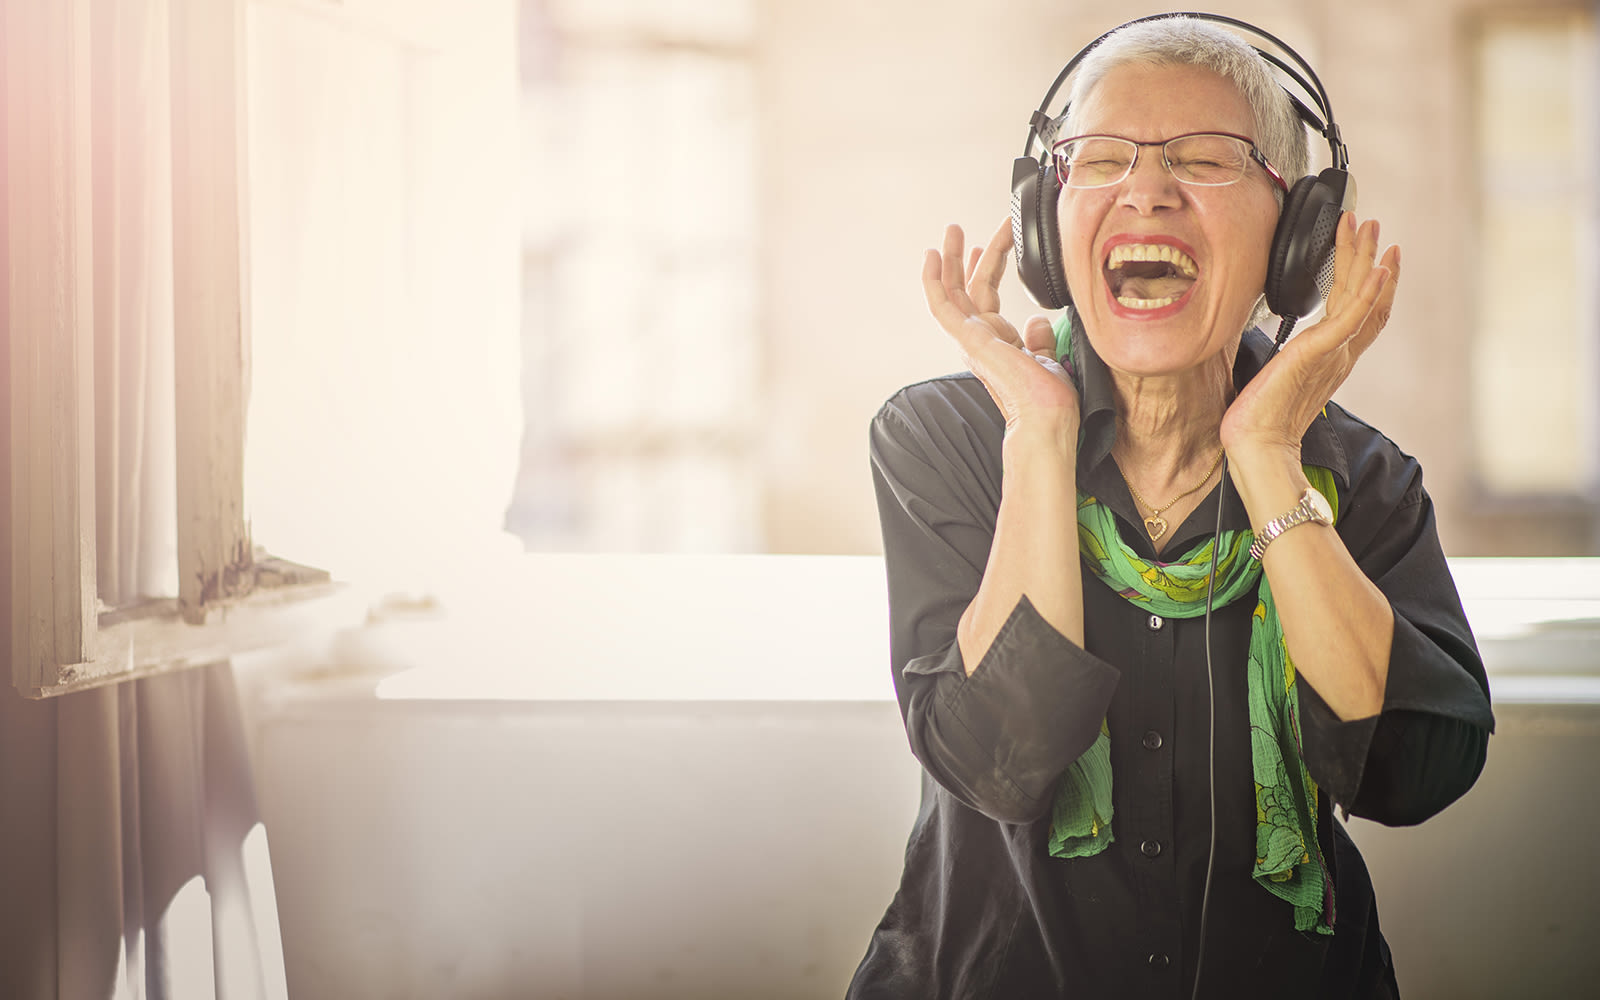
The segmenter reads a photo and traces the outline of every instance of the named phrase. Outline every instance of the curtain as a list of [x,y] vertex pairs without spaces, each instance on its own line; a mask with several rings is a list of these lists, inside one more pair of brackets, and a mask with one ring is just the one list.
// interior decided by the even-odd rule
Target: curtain
[[[22,699],[6,674],[0,686],[0,995],[11,1000],[157,1000],[282,998],[287,996],[270,866],[231,667],[221,663],[39,701]],[[177,593],[170,134],[170,37],[174,12],[168,0],[47,0],[71,4],[78,19],[66,42],[90,47],[89,107],[92,163],[97,570],[99,599],[110,607]],[[0,605],[10,608],[10,554],[6,548]],[[2,417],[6,445],[9,495],[10,422]],[[0,293],[9,267],[0,259]]]
[[283,998],[287,996],[270,869],[231,671],[221,664],[35,702],[22,699],[8,683],[0,693],[0,892],[0,982],[8,999],[159,1000]]

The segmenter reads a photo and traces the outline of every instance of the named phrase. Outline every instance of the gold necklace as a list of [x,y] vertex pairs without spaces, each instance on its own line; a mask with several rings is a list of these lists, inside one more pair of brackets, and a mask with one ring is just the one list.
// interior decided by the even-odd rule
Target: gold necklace
[[1176,496],[1160,507],[1155,507],[1141,495],[1118,466],[1118,470],[1130,492],[1139,504],[1151,509],[1151,516],[1144,518],[1144,525],[1152,541],[1159,540],[1168,530],[1168,522],[1160,515],[1166,510],[1185,497],[1199,490],[1217,470],[1225,453],[1225,448],[1219,448],[1217,456],[1209,470],[1202,479],[1192,487]]

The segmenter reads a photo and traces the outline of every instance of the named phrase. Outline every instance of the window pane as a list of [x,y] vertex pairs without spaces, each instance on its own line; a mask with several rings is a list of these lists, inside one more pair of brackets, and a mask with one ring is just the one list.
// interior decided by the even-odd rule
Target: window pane
[[1477,88],[1474,160],[1478,171],[1479,237],[1474,370],[1476,464],[1482,485],[1496,494],[1578,494],[1596,484],[1597,262],[1597,91],[1594,20],[1587,12],[1568,12],[1551,17],[1505,16],[1483,20],[1474,53]]
[[524,99],[523,333],[525,430],[522,467],[507,524],[531,549],[744,551],[759,548],[759,489],[752,413],[759,399],[756,275],[755,80],[749,0],[673,4],[619,0],[591,3],[524,0],[522,28]]

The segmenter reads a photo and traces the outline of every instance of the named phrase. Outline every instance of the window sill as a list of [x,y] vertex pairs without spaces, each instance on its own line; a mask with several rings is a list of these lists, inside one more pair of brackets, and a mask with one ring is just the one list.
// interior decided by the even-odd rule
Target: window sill
[[773,702],[894,701],[889,665],[886,592],[881,558],[856,556],[619,554],[531,554],[473,569],[421,599],[385,599],[374,604],[362,624],[336,631],[321,647],[268,654],[241,665],[252,672],[270,671],[273,698],[373,698],[397,701],[556,701]]
[[[890,702],[895,699],[889,668],[887,599],[880,556],[531,554],[475,567],[424,598],[386,598],[349,611],[320,638],[235,661],[271,701],[557,702]],[[1450,561],[1497,700],[1600,700],[1600,559],[1462,558]]]

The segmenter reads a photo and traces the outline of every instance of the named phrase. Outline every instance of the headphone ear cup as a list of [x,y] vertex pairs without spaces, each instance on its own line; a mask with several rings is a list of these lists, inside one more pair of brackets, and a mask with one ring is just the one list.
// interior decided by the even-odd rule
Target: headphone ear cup
[[1307,176],[1300,179],[1289,192],[1278,221],[1269,255],[1268,269],[1264,288],[1269,308],[1279,316],[1301,317],[1310,313],[1332,289],[1335,243],[1339,218],[1348,201],[1353,208],[1354,184],[1347,171],[1329,167],[1315,177]]
[[1071,304],[1060,247],[1057,208],[1060,186],[1053,163],[1041,163],[1031,157],[1019,157],[1014,162],[1012,184],[1011,215],[1016,268],[1025,290],[1039,306],[1049,309],[1059,309]]

